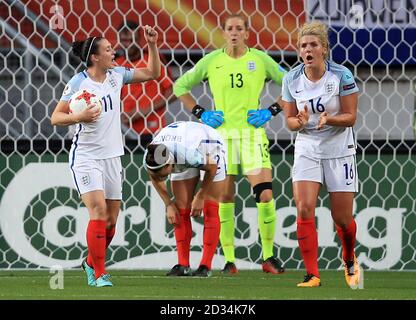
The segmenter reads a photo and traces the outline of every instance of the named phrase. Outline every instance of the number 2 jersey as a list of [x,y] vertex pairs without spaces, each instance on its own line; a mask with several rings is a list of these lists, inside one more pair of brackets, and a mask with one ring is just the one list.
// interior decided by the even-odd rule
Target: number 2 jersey
[[124,151],[122,138],[120,114],[121,106],[120,99],[121,89],[124,84],[129,83],[133,77],[134,69],[130,69],[122,67],[115,67],[107,71],[106,78],[103,83],[97,82],[91,79],[86,71],[81,72],[72,77],[65,88],[61,98],[62,101],[69,101],[72,95],[79,90],[84,89],[100,98],[102,105],[102,111],[97,121],[90,123],[77,123],[75,133],[72,142],[70,154],[70,160],[75,158],[98,159],[105,159],[117,157],[123,155]]
[[295,144],[295,151],[311,157],[321,159],[338,158],[354,154],[356,153],[356,148],[353,127],[348,127],[332,126],[326,125],[320,130],[316,130],[321,113],[325,111],[332,116],[339,114],[341,112],[340,105],[340,96],[349,95],[359,91],[357,85],[351,72],[345,67],[329,61],[326,61],[326,70],[322,78],[316,82],[312,82],[306,77],[304,64],[299,65],[286,74],[283,80],[282,99],[287,102],[295,102],[298,110],[299,111],[303,110],[306,104],[310,116],[307,125],[297,133]]

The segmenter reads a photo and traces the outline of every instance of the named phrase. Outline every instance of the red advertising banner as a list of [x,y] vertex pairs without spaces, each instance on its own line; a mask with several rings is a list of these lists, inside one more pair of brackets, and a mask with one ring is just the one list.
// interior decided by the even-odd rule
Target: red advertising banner
[[[239,1],[231,0],[217,1],[171,0],[154,0],[114,1],[110,0],[92,1],[82,1],[24,0],[24,5],[55,32],[64,37],[67,42],[85,38],[92,35],[101,35],[107,37],[115,46],[118,40],[117,35],[117,28],[124,22],[128,20],[136,21],[139,25],[149,24],[157,27],[160,34],[160,47],[166,49],[212,49],[220,47],[224,44],[220,23],[227,14],[234,13],[242,13],[246,15],[249,21],[250,31],[249,45],[255,47],[268,50],[295,50],[297,26],[301,25],[305,20],[304,4],[302,0],[281,0],[267,1],[249,0]],[[40,32],[34,23],[18,10],[2,10],[0,5],[1,16],[22,34],[29,39],[31,43],[38,47],[56,47],[58,44],[45,40],[45,34]],[[2,39],[1,46],[10,46],[7,39]]]

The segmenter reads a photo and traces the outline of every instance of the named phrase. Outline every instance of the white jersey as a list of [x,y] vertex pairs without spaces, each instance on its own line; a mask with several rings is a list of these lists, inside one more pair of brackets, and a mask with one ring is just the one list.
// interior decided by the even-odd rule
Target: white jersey
[[282,95],[282,99],[287,102],[295,102],[299,111],[303,110],[306,104],[310,116],[307,124],[303,129],[298,132],[295,143],[295,152],[299,152],[314,158],[325,159],[338,158],[354,154],[356,153],[356,148],[353,127],[339,127],[326,125],[320,130],[316,130],[319,120],[320,114],[325,111],[332,116],[340,113],[340,96],[343,96],[358,92],[358,88],[352,74],[346,67],[327,61],[326,64],[326,71],[322,78],[316,82],[312,82],[306,77],[304,64],[299,65],[286,74],[283,80]]
[[85,70],[73,76],[66,86],[61,98],[62,101],[69,101],[71,97],[76,91],[86,89],[101,98],[102,106],[102,111],[97,121],[90,123],[77,123],[70,152],[70,159],[78,158],[91,159],[107,159],[123,155],[124,151],[122,139],[120,113],[121,107],[120,98],[122,85],[130,82],[135,70],[122,67],[116,67],[107,71],[106,80],[102,83],[93,81]]
[[223,139],[216,130],[204,124],[196,122],[185,121],[179,121],[171,124],[161,130],[155,137],[151,143],[156,144],[160,143],[166,146],[175,158],[175,162],[173,166],[173,173],[183,172],[189,168],[199,168],[207,163],[207,155],[219,162],[225,155]]

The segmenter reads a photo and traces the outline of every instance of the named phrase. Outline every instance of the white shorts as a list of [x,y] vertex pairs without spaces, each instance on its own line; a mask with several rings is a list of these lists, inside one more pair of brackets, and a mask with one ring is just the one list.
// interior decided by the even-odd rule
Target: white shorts
[[356,159],[355,155],[352,155],[340,158],[328,159],[318,159],[310,158],[302,154],[295,154],[294,163],[292,170],[292,182],[301,181],[314,181],[322,184],[325,182],[328,192],[358,192],[358,183]]
[[70,164],[73,180],[79,194],[81,195],[88,192],[98,190],[103,190],[104,192],[105,199],[118,200],[122,200],[122,186],[123,174],[120,156],[115,158],[97,160],[87,159],[76,159]]
[[[213,181],[216,182],[220,181],[225,180],[226,176],[226,171],[225,152],[223,148],[221,148],[218,153],[212,157],[217,161],[217,171]],[[177,181],[190,179],[199,176],[203,178],[205,171],[197,168],[189,168],[182,172],[171,173],[170,177],[171,181]]]

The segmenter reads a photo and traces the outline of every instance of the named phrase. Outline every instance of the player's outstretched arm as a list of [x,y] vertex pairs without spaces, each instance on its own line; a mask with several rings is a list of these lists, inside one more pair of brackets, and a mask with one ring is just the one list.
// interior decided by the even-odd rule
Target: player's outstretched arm
[[144,38],[147,40],[149,56],[147,64],[147,68],[135,69],[135,71],[131,83],[143,82],[145,81],[157,79],[161,73],[161,67],[159,53],[157,48],[157,44],[158,34],[155,29],[147,25],[144,28]]

